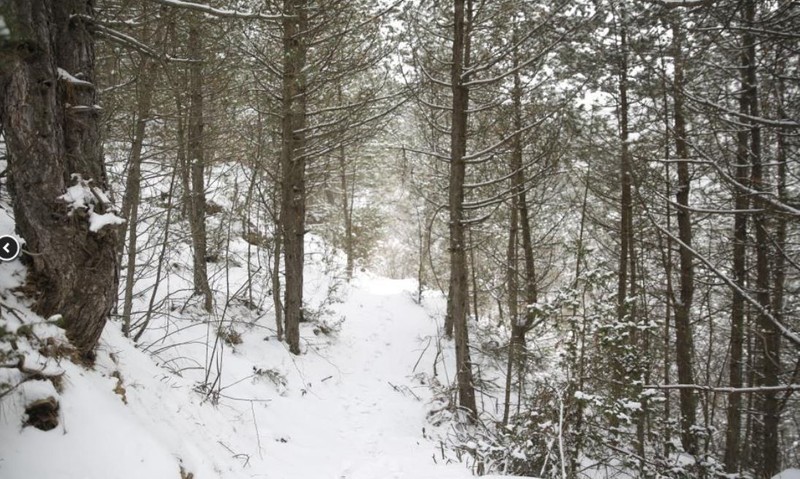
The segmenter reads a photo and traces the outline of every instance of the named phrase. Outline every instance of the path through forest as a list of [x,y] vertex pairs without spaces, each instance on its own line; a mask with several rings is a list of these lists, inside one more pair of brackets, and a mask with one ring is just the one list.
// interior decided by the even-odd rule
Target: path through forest
[[[62,378],[60,391],[45,381],[27,381],[19,387],[19,393],[0,407],[0,477],[12,479],[39,477],[140,479],[181,477],[181,470],[198,478],[265,479],[466,479],[473,477],[465,463],[443,464],[437,439],[431,439],[432,427],[426,419],[433,398],[430,382],[436,359],[439,382],[449,384],[453,378],[451,342],[443,342],[444,351],[437,357],[437,323],[444,315],[444,297],[431,293],[422,307],[414,301],[417,286],[414,280],[390,280],[363,271],[356,276],[339,302],[322,314],[325,322],[343,318],[339,332],[314,334],[315,323],[302,324],[303,355],[289,355],[285,344],[276,341],[266,313],[233,306],[224,322],[242,334],[239,343],[211,350],[211,325],[189,309],[184,317],[165,317],[137,347],[121,334],[118,324],[111,322],[105,330],[94,366],[90,367],[38,356],[33,345],[20,343],[38,369],[55,371]],[[39,336],[52,335],[65,341],[59,329],[47,324],[9,291],[24,280],[24,266],[13,262],[0,271],[0,292]],[[19,425],[26,403],[51,395],[61,408],[57,428],[48,432]],[[306,278],[312,306],[328,294],[335,281],[312,265]],[[201,388],[207,371],[216,386],[213,393]],[[244,281],[242,267],[231,278]],[[202,368],[204,356],[211,369]]]
[[413,379],[415,365],[419,361],[416,372],[430,372],[435,354],[436,323],[425,311],[411,300],[414,282],[363,277],[356,279],[345,303],[339,305],[338,313],[346,316],[337,342],[323,352],[337,372],[328,380],[311,386],[304,401],[288,401],[280,405],[281,411],[295,422],[290,439],[285,444],[285,452],[276,458],[288,472],[294,470],[295,477],[349,479],[402,478],[466,478],[472,475],[461,465],[440,466],[434,463],[435,444],[423,439],[422,429],[425,425],[426,403],[430,396],[428,387]]

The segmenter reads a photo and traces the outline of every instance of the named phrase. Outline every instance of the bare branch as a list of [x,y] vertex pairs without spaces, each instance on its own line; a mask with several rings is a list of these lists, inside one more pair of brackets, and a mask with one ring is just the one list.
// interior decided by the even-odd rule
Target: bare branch
[[[786,338],[797,347],[800,348],[800,336],[796,333],[788,328],[776,318],[771,313],[767,308],[751,296],[734,281],[724,274],[707,259],[691,247],[682,241],[655,221],[649,210],[645,206],[645,212],[651,224],[677,244],[689,251],[692,255],[707,267],[710,271],[755,308],[761,314],[776,326],[784,337]],[[640,195],[640,201],[643,201]]]

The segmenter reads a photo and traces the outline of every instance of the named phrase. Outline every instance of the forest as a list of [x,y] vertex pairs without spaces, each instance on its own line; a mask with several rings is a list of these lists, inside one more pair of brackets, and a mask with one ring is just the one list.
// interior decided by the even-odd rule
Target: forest
[[799,478],[800,462],[800,1],[788,0],[0,0],[0,234],[20,239],[22,254],[0,264],[0,476],[7,478],[94,477],[415,479],[513,476],[532,478]]

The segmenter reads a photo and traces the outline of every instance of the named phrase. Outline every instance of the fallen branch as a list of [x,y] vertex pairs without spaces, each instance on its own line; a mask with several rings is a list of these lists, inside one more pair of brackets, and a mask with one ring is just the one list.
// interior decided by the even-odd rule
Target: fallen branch
[[414,393],[411,389],[406,386],[397,386],[388,381],[387,380],[387,384],[388,384],[396,391],[404,395],[407,393],[411,394],[416,400],[420,401],[421,399],[419,396]]

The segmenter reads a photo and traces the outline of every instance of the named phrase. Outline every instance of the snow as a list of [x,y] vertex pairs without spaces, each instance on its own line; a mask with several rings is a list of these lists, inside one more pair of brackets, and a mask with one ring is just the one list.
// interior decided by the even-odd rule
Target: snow
[[425,425],[426,403],[396,390],[407,388],[419,397],[428,398],[427,387],[413,381],[413,368],[420,356],[421,336],[435,334],[435,325],[423,309],[412,302],[411,295],[417,285],[410,281],[389,280],[366,275],[356,279],[347,300],[335,310],[346,317],[337,341],[326,351],[308,355],[295,365],[308,393],[297,397],[296,391],[283,397],[276,397],[263,409],[259,424],[269,424],[272,436],[284,438],[288,441],[266,444],[265,456],[273,446],[277,452],[270,462],[275,477],[371,479],[379,477],[396,478],[464,478],[472,476],[461,466],[437,466],[431,459],[436,447],[421,437]]
[[776,475],[771,478],[773,479],[800,479],[800,469],[794,468],[789,468]]
[[26,404],[51,397],[58,397],[58,394],[51,382],[46,380],[34,380],[30,381],[27,381],[21,384],[20,388],[22,397],[23,397]]
[[142,423],[134,419],[121,401],[113,395],[104,394],[96,376],[79,370],[77,366],[70,365],[69,383],[60,399],[61,413],[61,425],[55,429],[47,432],[28,427],[19,431],[5,427],[0,428],[0,441],[5,445],[4,460],[0,465],[0,475],[7,478],[58,478],[141,477],[179,477],[179,471],[174,459]]
[[[193,304],[189,278],[183,277],[192,252],[178,240],[168,251],[168,276],[154,293],[163,304],[137,345],[121,334],[119,321],[110,320],[103,333],[94,365],[88,367],[38,353],[42,343],[67,344],[57,316],[45,319],[30,311],[30,301],[14,289],[24,283],[26,269],[18,260],[0,264],[0,326],[11,332],[30,329],[30,337],[20,335],[16,343],[28,369],[60,378],[56,383],[28,378],[16,367],[0,368],[0,391],[11,384],[15,389],[0,400],[0,476],[4,479],[181,478],[181,471],[198,479],[292,478],[297,479],[466,479],[474,476],[467,464],[442,458],[439,440],[452,425],[433,426],[427,418],[434,408],[446,415],[447,401],[433,394],[432,385],[454,381],[452,343],[442,342],[443,350],[437,354],[438,333],[445,305],[442,295],[426,292],[421,305],[416,303],[417,285],[413,280],[392,280],[361,270],[348,286],[340,279],[344,259],[316,236],[308,234],[305,288],[308,310],[322,322],[341,327],[330,335],[315,332],[315,323],[301,324],[303,354],[295,357],[275,337],[269,293],[259,287],[254,290],[255,310],[242,305],[237,295],[247,283],[246,255],[249,245],[239,237],[225,245],[226,261],[208,263],[217,309],[209,315]],[[95,205],[109,202],[107,194],[76,174],[74,183],[60,198],[71,210],[87,210],[91,229],[117,223],[114,217],[94,213]],[[59,401],[59,420],[56,428],[45,432],[26,425],[26,407],[31,401],[49,397]],[[155,283],[151,275],[136,282],[134,311],[145,311]],[[241,334],[240,344],[214,343],[218,325]],[[210,199],[232,211],[240,198],[222,194],[222,187],[210,191]],[[0,204],[0,232],[14,232],[10,206]],[[142,228],[143,244],[164,236]],[[143,198],[159,196],[159,189],[145,184]],[[218,375],[216,388],[202,388],[209,375]],[[209,231],[220,227],[219,215],[209,216]],[[216,176],[222,184],[236,180],[233,170],[228,177]],[[0,353],[9,354],[8,343],[0,341]],[[158,208],[157,204],[144,201],[143,208]],[[175,230],[185,230],[185,224],[177,223]]]
[[9,38],[10,36],[10,31],[7,26],[3,16],[1,14],[0,16],[0,38]]
[[575,399],[579,400],[590,401],[596,398],[595,397],[595,396],[591,394],[586,393],[582,391],[575,391],[574,396]]
[[269,20],[275,21],[283,18],[279,15],[266,15],[244,11],[235,11],[216,8],[206,4],[182,1],[183,0],[154,0],[163,5],[186,9],[199,11],[215,17],[222,17]]
[[631,411],[637,411],[641,410],[641,403],[636,401],[624,400],[620,402],[620,404],[624,409]]
[[[16,396],[17,408],[5,408],[0,420],[0,442],[3,446],[0,476],[6,479],[49,478],[105,478],[180,477],[180,467],[198,478],[350,478],[466,479],[473,476],[462,464],[440,465],[432,460],[439,446],[423,436],[431,394],[427,386],[419,383],[416,375],[433,364],[433,348],[423,351],[427,336],[436,335],[436,322],[411,298],[417,284],[407,280],[389,280],[364,273],[355,279],[342,303],[333,306],[334,316],[344,316],[341,330],[333,337],[322,340],[307,328],[303,330],[305,354],[299,357],[290,355],[283,344],[265,339],[258,329],[244,331],[242,344],[225,352],[224,395],[216,406],[195,391],[196,382],[189,371],[179,376],[156,364],[166,356],[148,356],[120,334],[118,324],[110,323],[104,331],[95,366],[90,369],[62,360],[63,391],[59,393],[46,381],[26,381],[23,396]],[[60,424],[48,432],[21,426],[19,410],[29,399],[54,396],[60,403]],[[254,374],[254,366],[274,369],[286,378],[286,387],[280,388]],[[58,335],[58,329],[27,311],[26,320],[39,322],[38,335]],[[171,349],[176,356],[189,350]]]
[[62,195],[57,198],[66,203],[69,211],[71,213],[78,209],[88,209],[91,204],[95,201],[92,191],[88,186],[88,181],[83,179],[80,174],[73,174],[73,179],[77,183],[67,188],[67,191]]
[[57,69],[58,78],[71,84],[84,87],[93,88],[93,84],[89,82],[79,79],[74,76],[67,71],[59,67]]
[[91,211],[89,218],[89,230],[96,233],[106,226],[112,226],[122,224],[126,221],[125,220],[113,213],[98,214]]
[[[66,192],[57,199],[67,204],[68,211],[71,216],[76,210],[81,209],[89,212],[89,231],[96,233],[106,226],[112,226],[122,224],[126,221],[114,213],[113,205],[109,198],[107,193],[100,188],[92,186],[90,186],[92,179],[85,180],[80,173],[75,173],[71,176],[75,184],[67,188]],[[94,211],[97,204],[112,208],[110,212],[100,214]]]

